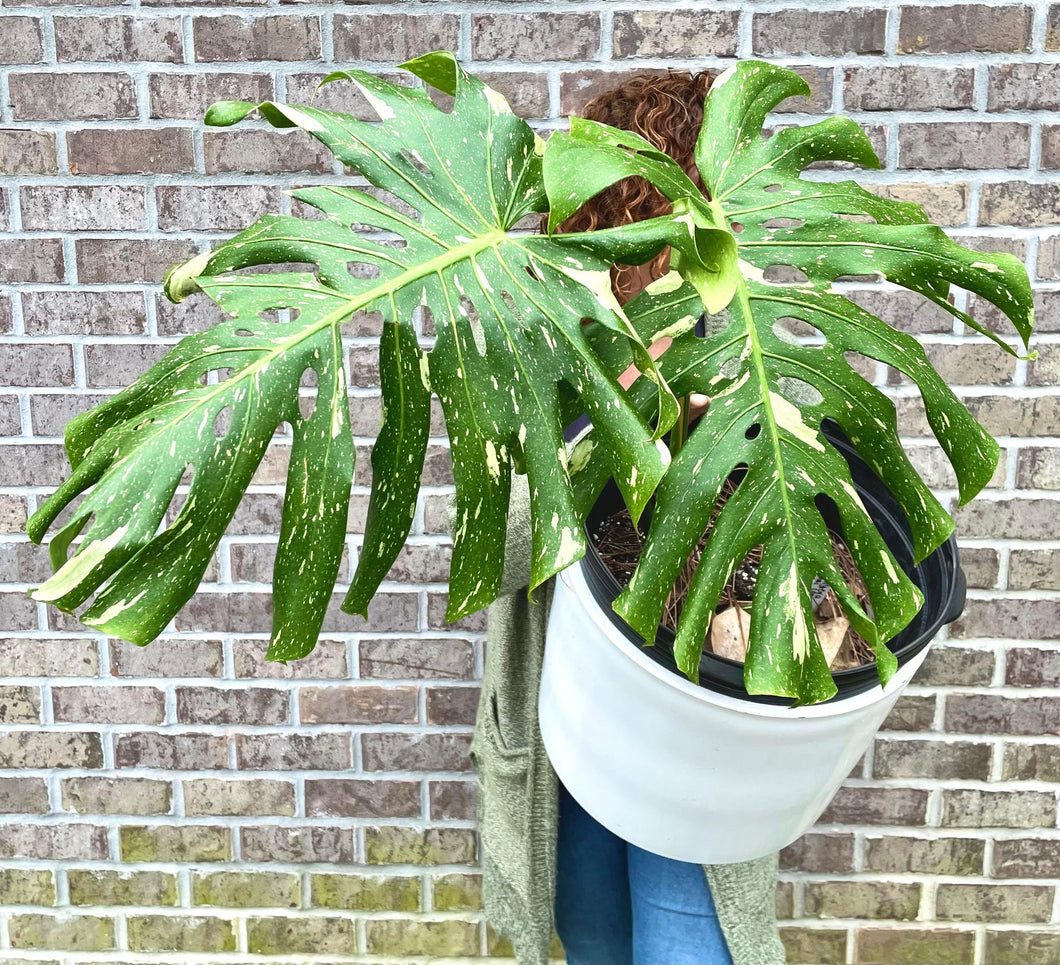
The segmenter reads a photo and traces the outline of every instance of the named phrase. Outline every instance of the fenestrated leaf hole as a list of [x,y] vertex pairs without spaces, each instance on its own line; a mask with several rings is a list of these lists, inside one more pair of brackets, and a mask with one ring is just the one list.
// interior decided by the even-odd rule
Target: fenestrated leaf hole
[[746,439],[751,440],[756,439],[759,435],[761,431],[761,427],[760,423],[755,422],[746,429],[744,434]]
[[844,358],[845,360],[855,372],[867,381],[874,384],[877,380],[878,363],[875,360],[854,351],[844,351]]
[[215,417],[213,425],[213,430],[215,438],[222,439],[226,436],[231,426],[232,416],[232,406],[226,406],[219,411]]
[[[837,504],[827,493],[818,493],[814,500],[815,505],[829,531],[832,552],[837,567],[845,582],[867,615],[873,619],[873,610],[865,581],[846,541]],[[852,629],[848,628],[835,662],[830,666],[833,671],[847,669],[872,662],[875,655],[870,645]],[[817,576],[812,580],[811,590],[817,619],[826,621],[842,616],[842,608],[832,586],[822,576]]]
[[[520,322],[522,326],[526,326],[526,319],[521,310],[516,303],[514,298],[508,290],[502,290],[500,294],[501,299],[514,317]],[[523,329],[523,334],[527,341],[532,341],[530,334]]]
[[432,311],[428,305],[419,305],[414,310],[413,316],[415,327],[420,334],[426,337],[433,338],[437,333],[435,319]]
[[806,222],[802,219],[778,217],[769,220],[763,223],[762,227],[769,229],[795,229],[803,226]]
[[774,183],[766,186],[761,189],[767,193],[772,193],[779,192],[782,186],[778,183]]
[[803,284],[808,283],[809,279],[805,272],[790,265],[778,264],[773,264],[764,269],[763,274],[765,281],[775,284]]
[[723,362],[719,367],[718,372],[722,379],[729,380],[736,378],[739,374],[743,364],[739,358],[734,357],[730,357]]
[[737,222],[731,222],[730,225],[731,228],[734,233],[739,234],[744,230],[744,224]]
[[438,110],[447,114],[452,113],[455,106],[455,96],[428,85],[426,91],[430,99]]
[[542,280],[539,275],[531,265],[524,265],[524,269],[527,274],[533,279],[538,282]]
[[380,267],[376,264],[354,261],[347,263],[346,268],[351,277],[358,279],[368,280],[377,279],[380,275]]
[[480,356],[484,356],[486,352],[486,339],[478,309],[467,295],[461,295],[459,302],[459,313],[467,318],[475,346]]
[[233,369],[226,367],[222,367],[209,370],[200,377],[200,383],[204,385],[219,385],[228,379],[233,373]]
[[278,308],[264,310],[258,314],[259,318],[268,323],[273,323],[286,324],[297,320],[301,313],[301,309],[296,307]]
[[802,319],[792,316],[784,316],[775,320],[772,327],[774,335],[780,340],[790,344],[799,344],[801,339],[813,338],[825,340],[824,334],[814,326]]
[[[365,184],[357,189],[353,194],[362,193],[390,208],[397,214],[405,218],[418,221],[422,220],[421,212],[407,202],[396,195],[384,189]],[[367,223],[355,223],[350,226],[356,232],[381,230],[379,225],[369,222]],[[357,173],[349,168],[344,169],[352,174]]]
[[785,376],[781,376],[777,382],[777,389],[784,398],[796,405],[802,407],[811,407],[820,405],[824,399],[823,394],[812,384],[801,379]]
[[303,420],[309,420],[315,411],[318,393],[318,379],[316,370],[311,366],[307,366],[303,371],[299,382],[298,397],[299,412]]
[[422,175],[428,178],[433,178],[433,173],[428,166],[422,157],[414,150],[406,148],[402,148],[400,152],[402,157],[414,168]]
[[233,334],[237,337],[254,337],[255,333],[247,329],[243,328],[240,328],[235,330]]

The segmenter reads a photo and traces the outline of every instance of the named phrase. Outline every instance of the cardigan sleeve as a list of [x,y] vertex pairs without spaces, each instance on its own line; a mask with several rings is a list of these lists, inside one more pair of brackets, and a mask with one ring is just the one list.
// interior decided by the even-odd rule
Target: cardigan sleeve
[[[529,585],[531,570],[531,560],[532,546],[528,479],[526,475],[512,472],[509,511],[501,585],[497,596],[505,596]],[[449,493],[446,504],[450,535],[456,530],[456,504],[455,493]]]

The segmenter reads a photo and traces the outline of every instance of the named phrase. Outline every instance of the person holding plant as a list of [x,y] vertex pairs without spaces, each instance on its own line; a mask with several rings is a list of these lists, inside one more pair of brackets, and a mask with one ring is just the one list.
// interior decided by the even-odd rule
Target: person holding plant
[[[625,690],[632,713],[615,717],[598,678],[568,655],[599,656],[577,616],[543,656],[553,591],[562,607],[569,584],[552,579],[585,553],[573,488],[586,500],[613,475],[634,520],[656,498],[641,564],[612,610],[644,640],[655,633],[673,578],[702,536],[726,478],[745,465],[746,477],[721,507],[696,576],[737,564],[755,544],[763,546],[742,683],[746,694],[788,698],[808,707],[841,696],[810,618],[815,576],[843,589],[820,499],[834,502],[870,594],[871,614],[850,598],[843,609],[874,649],[881,692],[852,710],[862,730],[835,751],[856,761],[892,701],[924,657],[933,630],[893,653],[887,646],[928,600],[858,497],[844,453],[822,437],[833,420],[904,511],[917,559],[947,547],[948,592],[932,594],[936,627],[954,616],[963,601],[952,519],[904,454],[893,403],[848,365],[853,352],[900,371],[919,387],[928,420],[953,467],[963,505],[993,477],[1001,449],[944,382],[916,340],[853,303],[832,282],[872,272],[928,299],[1019,358],[1032,359],[1033,294],[1019,258],[957,246],[913,203],[882,198],[852,181],[808,181],[798,175],[816,161],[880,166],[865,132],[842,115],[758,136],[779,101],[810,90],[794,70],[756,60],[736,63],[719,78],[639,75],[589,104],[587,116],[545,142],[490,88],[466,73],[450,51],[432,51],[401,65],[455,102],[444,112],[425,91],[354,69],[327,78],[355,82],[380,119],[372,123],[310,106],[230,101],[211,106],[206,124],[230,127],[257,110],[272,126],[305,130],[383,193],[317,184],[294,192],[324,219],[267,214],[233,238],[169,271],[164,290],[174,303],[202,291],[224,310],[224,321],[184,338],[134,384],[74,419],[63,434],[72,472],[25,524],[34,543],[86,491],[49,546],[55,573],[29,595],[71,613],[98,631],[145,646],[160,635],[196,590],[279,424],[292,431],[267,660],[298,660],[312,651],[329,612],[344,552],[355,455],[341,326],[362,311],[382,311],[379,372],[384,416],[372,452],[372,490],[361,549],[341,611],[363,616],[406,541],[415,513],[436,394],[443,407],[459,501],[446,618],[451,622],[490,606],[482,689],[469,754],[480,776],[479,821],[485,916],[525,965],[547,964],[555,929],[575,963],[783,963],[774,909],[777,853],[731,864],[690,865],[635,851],[578,811],[547,756],[539,721],[541,685],[571,684],[545,718],[551,744],[558,730],[583,752],[563,775],[588,804],[596,755],[638,744],[653,705]],[[798,809],[758,808],[779,747],[798,748],[813,722],[800,711],[769,741],[720,740],[740,786],[695,778],[679,837],[695,858],[743,857],[784,846],[813,824],[822,795],[847,772],[826,752],[801,771]],[[677,625],[678,667],[693,684],[719,588],[704,580]],[[576,385],[607,449],[565,449],[559,435],[577,409],[558,383]],[[955,286],[996,307],[1012,321],[1028,355],[947,299]],[[627,765],[646,768],[683,734],[712,738],[702,725],[676,731],[658,710],[647,751]],[[628,329],[619,304],[647,284],[648,338]],[[725,337],[699,341],[686,329],[701,307],[727,316]],[[623,772],[596,768],[600,811],[629,793]],[[681,389],[683,415],[670,392],[621,392],[641,371]],[[665,380],[642,346],[666,333],[677,333]],[[823,344],[791,343],[776,326],[793,316],[822,333]],[[429,353],[420,344],[417,309],[441,314]],[[696,390],[713,395],[699,430],[685,436]],[[654,402],[661,428],[673,427],[667,458],[644,422]],[[529,214],[550,208],[551,234],[515,231]],[[192,483],[172,526],[165,526],[172,498],[191,468]],[[302,379],[312,369],[317,394],[310,414],[299,407]],[[798,271],[807,283],[770,282],[764,272],[775,265]],[[628,347],[639,365],[616,380],[605,359],[625,358]],[[795,389],[820,370],[819,403],[807,403]],[[592,352],[589,339],[616,331],[619,352]],[[652,814],[673,833],[677,794]],[[666,275],[667,244],[680,251],[677,275]],[[666,762],[695,761],[700,744]],[[267,313],[291,308],[298,316],[277,322]],[[603,325],[578,336],[586,315]],[[654,785],[671,791],[681,772]],[[399,234],[404,246],[369,236]]]
[[[483,839],[484,903],[489,923],[512,942],[519,963],[546,963],[553,926],[562,941],[569,965],[722,965],[777,965],[785,960],[775,918],[776,855],[732,865],[700,865],[659,856],[623,840],[589,815],[560,782],[541,744],[536,705],[553,579],[538,588],[536,602],[527,599],[530,568],[530,507],[526,475],[514,475],[501,596],[489,609],[486,667],[471,754],[481,774],[479,817]],[[697,185],[702,185],[692,157],[711,75],[673,72],[638,74],[589,101],[581,115],[638,133],[678,161]],[[559,227],[559,231],[586,231],[650,218],[669,211],[669,203],[650,183],[633,177],[602,191]],[[622,304],[668,270],[668,248],[644,265],[615,265],[612,270],[612,290]],[[489,779],[498,772],[491,761],[508,754],[511,761],[528,752],[527,780]],[[584,416],[564,431],[569,449],[588,421]],[[691,419],[706,409],[706,397],[693,395],[689,401]],[[627,389],[640,373],[633,365],[618,378]],[[649,349],[656,358],[671,344],[663,337]],[[450,519],[455,521],[455,501],[450,498]]]

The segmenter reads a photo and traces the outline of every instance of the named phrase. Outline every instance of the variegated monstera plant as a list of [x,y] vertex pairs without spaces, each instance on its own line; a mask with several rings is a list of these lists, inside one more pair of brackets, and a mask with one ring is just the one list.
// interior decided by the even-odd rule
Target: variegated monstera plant
[[[372,456],[372,488],[363,547],[342,609],[363,614],[410,532],[428,437],[431,393],[441,400],[451,444],[457,503],[448,619],[469,615],[495,599],[502,569],[512,467],[527,474],[532,497],[532,588],[580,558],[586,550],[583,520],[609,477],[614,477],[635,520],[655,495],[649,535],[638,568],[614,607],[646,640],[654,639],[665,597],[706,526],[724,481],[738,465],[748,471],[720,514],[687,597],[675,642],[679,666],[694,681],[710,618],[729,573],[752,547],[763,545],[744,680],[749,691],[820,701],[836,692],[813,627],[811,583],[819,575],[835,589],[854,628],[874,646],[881,681],[893,674],[896,660],[883,643],[911,621],[922,601],[865,512],[842,456],[822,436],[822,419],[834,420],[905,508],[920,559],[947,540],[954,523],[909,463],[899,439],[894,405],[847,363],[854,352],[901,370],[919,387],[932,428],[955,469],[962,503],[979,491],[995,471],[999,448],[947,388],[914,338],[890,327],[832,287],[837,278],[873,274],[924,296],[1013,353],[1015,349],[948,301],[951,286],[973,292],[1009,317],[1025,346],[1033,324],[1027,273],[1013,256],[972,252],[950,241],[918,205],[882,199],[852,182],[801,178],[807,165],[826,160],[878,167],[870,141],[852,120],[838,117],[761,136],[766,116],[783,98],[810,92],[798,74],[763,62],[739,62],[710,89],[695,155],[705,194],[673,160],[634,134],[575,117],[546,143],[491,89],[464,72],[450,53],[436,51],[402,65],[428,85],[454,97],[451,111],[438,108],[424,87],[397,86],[358,70],[328,77],[354,83],[379,115],[378,124],[306,106],[225,102],[210,108],[207,124],[232,125],[256,111],[275,127],[300,127],[381,192],[347,185],[299,189],[294,196],[323,214],[322,220],[269,214],[212,251],[170,271],[165,291],[175,302],[202,291],[229,316],[209,330],[185,338],[131,386],[70,423],[64,438],[73,473],[28,521],[29,536],[39,542],[64,508],[87,491],[50,542],[54,574],[32,596],[81,613],[83,623],[141,645],[155,639],[193,594],[278,426],[289,422],[293,438],[274,577],[271,660],[298,659],[313,650],[333,591],[344,545],[354,457],[340,327],[360,310],[382,313],[379,359],[384,415]],[[672,215],[585,234],[550,231],[604,187],[633,174],[649,179],[672,203]],[[845,587],[815,498],[830,496],[870,594],[871,617]],[[610,266],[644,261],[670,245],[673,270],[622,309],[610,292]],[[662,438],[680,416],[679,398],[705,392],[713,402],[673,457]],[[594,427],[567,461],[562,427],[584,411]],[[427,305],[437,330],[430,350],[423,349],[414,318]],[[178,516],[165,528],[167,508],[187,471],[191,486]],[[300,412],[299,388],[310,369],[318,389],[311,414]],[[615,379],[632,359],[646,376],[625,392]],[[549,234],[516,229],[526,216],[547,211]],[[823,339],[792,339],[781,324],[794,318]],[[708,338],[692,332],[703,310],[719,317]],[[674,340],[657,362],[645,348],[664,333]],[[774,282],[776,265],[798,282]]]

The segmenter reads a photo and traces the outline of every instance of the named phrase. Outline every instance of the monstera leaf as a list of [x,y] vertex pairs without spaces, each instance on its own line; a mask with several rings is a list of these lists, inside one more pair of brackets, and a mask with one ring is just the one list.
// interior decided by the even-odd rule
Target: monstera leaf
[[[461,70],[452,55],[440,51],[405,64],[411,72],[455,99],[449,112],[435,105],[425,89],[393,85],[360,70],[331,76],[357,85],[383,123],[365,123],[343,114],[267,102],[217,104],[207,114],[207,123],[229,126],[256,110],[275,127],[297,127],[314,136],[382,192],[347,186],[302,188],[294,196],[324,214],[322,220],[268,215],[211,252],[171,271],[165,290],[175,301],[202,290],[230,316],[210,330],[186,338],[134,385],[69,424],[66,439],[73,474],[29,521],[28,532],[38,542],[67,504],[90,489],[50,544],[55,575],[32,595],[69,610],[95,596],[82,621],[140,645],[153,639],[192,596],[277,426],[290,423],[293,439],[274,576],[274,619],[269,658],[294,659],[313,649],[341,560],[354,463],[340,326],[358,311],[381,312],[380,368],[384,418],[372,455],[373,481],[363,548],[343,610],[363,613],[410,531],[427,441],[431,391],[440,397],[451,442],[458,505],[448,617],[454,620],[493,601],[501,575],[512,466],[528,473],[533,497],[533,582],[535,586],[585,553],[584,534],[574,504],[561,429],[572,411],[588,411],[632,513],[638,517],[666,468],[669,453],[659,438],[677,416],[677,401],[661,382],[654,414],[635,410],[585,339],[580,321],[587,317],[625,341],[644,372],[658,381],[656,366],[610,291],[609,270],[613,260],[644,261],[666,244],[685,249],[689,263],[728,234],[715,226],[693,229],[677,218],[661,218],[609,230],[552,237],[513,230],[522,217],[545,209],[540,138],[490,89]],[[414,318],[428,305],[437,331],[431,352],[421,349]],[[191,488],[172,525],[164,527],[166,510],[187,471]],[[316,383],[315,407],[308,415],[299,410],[299,386]],[[72,541],[83,532],[76,554],[67,558]]]
[[[679,198],[671,176],[656,177],[657,156],[625,134],[579,119],[551,139],[544,163],[554,222],[611,182],[579,174],[588,154],[609,151],[611,179],[634,173],[650,178],[691,220],[728,229],[738,262],[727,312],[715,319],[708,338],[696,338],[688,322],[702,310],[702,268],[681,264],[626,307],[646,342],[663,330],[678,335],[659,362],[665,379],[677,395],[706,392],[713,400],[670,466],[659,487],[644,551],[629,584],[615,602],[615,610],[646,639],[653,642],[668,593],[707,526],[725,480],[740,466],[747,471],[715,521],[681,612],[674,648],[680,668],[695,681],[707,628],[730,572],[754,546],[762,546],[744,677],[748,692],[790,696],[807,703],[826,699],[837,692],[814,629],[811,583],[820,576],[835,590],[854,628],[874,646],[881,682],[892,676],[897,662],[884,643],[910,622],[923,601],[896,561],[854,491],[846,461],[821,433],[822,419],[833,419],[901,503],[910,521],[918,560],[936,549],[951,534],[953,522],[909,463],[899,439],[894,404],[853,370],[845,353],[866,355],[905,373],[919,387],[931,426],[956,471],[962,504],[987,484],[997,464],[998,448],[944,384],[915,338],[891,328],[833,288],[838,278],[875,274],[922,295],[1012,351],[1004,341],[946,300],[952,285],[974,292],[1005,312],[1026,344],[1032,325],[1032,302],[1026,273],[1015,257],[972,252],[951,242],[916,205],[884,200],[850,182],[819,182],[799,177],[808,164],[828,159],[879,166],[867,138],[854,122],[840,117],[762,137],[764,118],[784,97],[810,92],[795,72],[760,62],[743,62],[720,76],[708,96],[695,159],[710,201],[695,192]],[[845,538],[868,586],[873,615],[864,612],[839,572],[818,503],[820,496],[835,502]],[[607,448],[590,433],[575,454],[577,486],[588,502],[607,478],[586,453]],[[602,329],[595,334],[600,355],[618,368],[629,353]],[[793,338],[788,331],[791,319],[825,339],[821,344]],[[650,387],[636,383],[631,397],[647,410],[653,402]],[[798,281],[771,281],[779,269]],[[574,197],[558,185],[582,188]],[[714,259],[720,278],[727,265]]]

